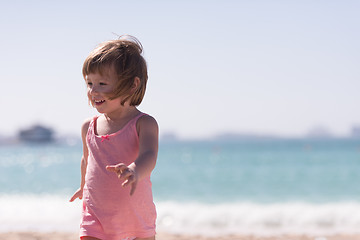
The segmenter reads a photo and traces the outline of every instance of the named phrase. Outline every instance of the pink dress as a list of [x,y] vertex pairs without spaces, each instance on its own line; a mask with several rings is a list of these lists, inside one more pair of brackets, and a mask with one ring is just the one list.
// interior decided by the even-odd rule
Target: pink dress
[[106,170],[106,166],[121,163],[128,165],[135,161],[138,155],[139,147],[139,141],[136,127],[136,123],[139,118],[145,114],[141,113],[133,119],[128,122],[122,129],[115,133],[103,136],[96,136],[96,116],[90,123],[86,139],[89,152],[87,168],[83,193],[83,204],[82,219],[80,227],[80,237],[85,236],[90,236],[105,240],[117,240],[132,237],[147,238],[155,235],[156,210],[153,202],[152,191],[152,185],[150,180],[150,176],[144,178],[138,184],[136,190],[132,196],[130,196],[130,186],[126,187],[121,187],[122,181],[120,181],[115,173]]

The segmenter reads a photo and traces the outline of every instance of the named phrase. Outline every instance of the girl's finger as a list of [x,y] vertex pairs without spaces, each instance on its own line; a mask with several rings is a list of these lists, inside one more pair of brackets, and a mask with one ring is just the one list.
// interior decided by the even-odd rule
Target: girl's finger
[[130,195],[131,197],[134,193],[137,185],[137,181],[134,181],[131,186]]
[[122,171],[123,171],[128,168],[127,165],[126,165],[122,163],[115,165],[115,168],[116,170],[121,172]]
[[122,163],[120,164],[114,165],[110,165],[106,166],[106,169],[109,171],[117,173],[121,172],[128,167],[124,164]]
[[126,179],[133,175],[133,172],[128,169],[127,169],[123,171],[122,171],[120,175],[119,174],[119,178],[125,178]]
[[106,165],[106,170],[113,172],[116,172],[116,166],[114,165],[108,165],[107,167]]
[[135,176],[134,175],[130,175],[123,183],[122,186],[124,187],[128,186],[128,185],[133,183],[135,180]]

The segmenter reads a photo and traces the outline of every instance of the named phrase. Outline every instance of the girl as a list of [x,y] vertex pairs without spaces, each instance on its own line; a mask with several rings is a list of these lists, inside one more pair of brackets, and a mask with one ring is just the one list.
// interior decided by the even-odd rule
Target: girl
[[83,66],[83,75],[87,85],[87,93],[90,104],[101,114],[84,122],[82,127],[83,155],[81,161],[81,184],[70,200],[71,202],[78,198],[83,200],[83,208],[80,229],[80,239],[85,240],[100,239],[104,240],[137,239],[155,240],[155,232],[156,210],[153,202],[150,175],[156,163],[158,148],[158,126],[156,120],[152,117],[139,111],[136,107],[140,104],[144,96],[148,77],[146,63],[142,55],[142,45],[136,38],[129,36],[101,44],[88,55]]

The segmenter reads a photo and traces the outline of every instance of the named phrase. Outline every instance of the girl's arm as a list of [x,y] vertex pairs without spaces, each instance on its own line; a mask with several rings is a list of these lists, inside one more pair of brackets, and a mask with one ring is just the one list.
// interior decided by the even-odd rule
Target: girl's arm
[[131,185],[130,196],[134,193],[137,183],[145,177],[150,175],[152,171],[155,167],[157,158],[158,150],[158,125],[156,121],[153,117],[149,116],[144,116],[139,119],[137,123],[137,129],[139,137],[139,154],[137,159],[133,163],[128,166],[122,163],[115,165],[107,166],[107,170],[111,171],[116,173],[120,179],[124,179],[123,186]]
[[76,191],[72,197],[71,196],[70,202],[74,201],[77,198],[82,199],[83,193],[83,188],[85,184],[85,177],[87,165],[88,151],[87,145],[86,142],[86,137],[90,122],[90,120],[87,120],[83,123],[81,133],[82,137],[83,149],[83,154],[81,160],[81,177],[80,188]]

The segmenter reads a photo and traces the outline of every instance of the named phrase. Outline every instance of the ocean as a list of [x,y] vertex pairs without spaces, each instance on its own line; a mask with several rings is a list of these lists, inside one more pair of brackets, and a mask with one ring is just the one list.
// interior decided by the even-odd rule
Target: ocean
[[[212,235],[237,234],[266,235],[289,234],[332,234],[339,233],[356,234],[360,233],[360,139],[250,139],[252,140],[215,141],[161,141],[157,164],[152,176],[154,199],[158,212],[157,229],[162,232]],[[62,231],[77,232],[79,227],[81,204],[79,200],[73,203],[67,202],[74,192],[80,185],[80,160],[82,153],[82,144],[55,143],[38,145],[34,144],[0,145],[0,231]]]

